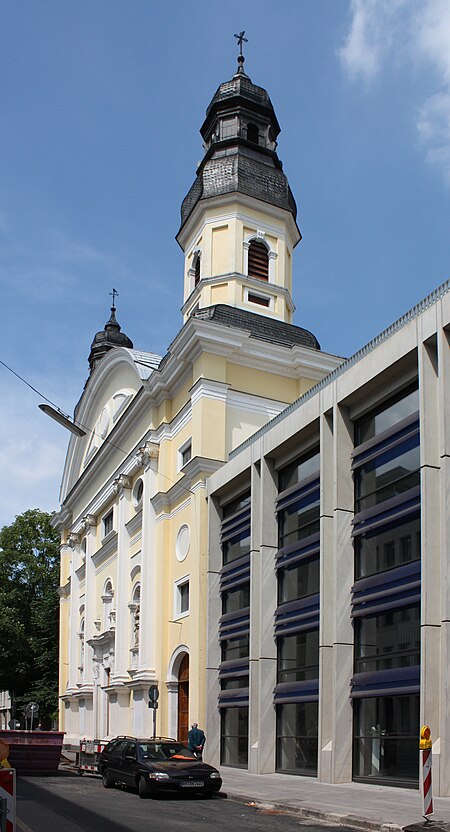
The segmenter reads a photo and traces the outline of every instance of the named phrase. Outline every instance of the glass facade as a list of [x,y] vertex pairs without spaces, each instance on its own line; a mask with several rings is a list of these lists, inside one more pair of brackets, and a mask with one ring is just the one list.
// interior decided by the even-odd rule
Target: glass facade
[[319,452],[315,449],[279,471],[279,491],[277,503],[278,535],[278,549],[276,561],[278,590],[278,603],[275,619],[275,633],[277,644],[277,682],[275,697],[277,719],[276,770],[305,775],[315,775],[317,771],[318,734],[319,620],[319,555],[320,533]]
[[223,506],[221,535],[222,553],[222,567],[220,577],[220,586],[222,605],[222,615],[220,622],[221,663],[219,669],[220,687],[219,706],[221,710],[221,764],[246,768],[248,761],[249,660],[250,598],[250,493],[245,494]]
[[418,773],[418,758],[419,694],[363,698],[355,702],[354,759],[354,774],[358,779],[377,782],[390,781],[412,786],[417,785]]
[[300,702],[277,706],[277,768],[281,771],[305,774],[309,773],[315,776],[317,769],[318,719],[318,702]]
[[236,767],[246,768],[248,763],[248,704],[247,706],[224,708],[221,712],[221,764]]
[[352,681],[354,720],[354,742],[353,773],[356,780],[418,787],[418,756],[420,669],[420,559],[421,551],[420,506],[420,462],[418,400],[418,387],[410,387],[355,423],[355,447],[352,463],[355,487],[355,514],[353,525],[355,560],[355,583],[353,588],[352,609],[354,624],[354,675]]

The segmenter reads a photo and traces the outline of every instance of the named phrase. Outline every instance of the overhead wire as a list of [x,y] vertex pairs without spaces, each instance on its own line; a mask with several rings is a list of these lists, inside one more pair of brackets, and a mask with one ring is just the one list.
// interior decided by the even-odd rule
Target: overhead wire
[[[0,364],[4,367],[33,391],[51,405],[63,416],[70,421],[70,416],[63,411],[58,405],[47,397],[0,358]],[[185,486],[181,485],[179,481],[174,480],[166,475],[158,471],[158,475],[170,482],[174,485],[178,485],[182,489],[195,496],[196,492]],[[89,433],[102,439],[101,435],[96,432],[96,431],[77,420],[73,419],[73,423]],[[102,441],[111,446],[128,456],[129,453],[119,446],[107,438]]]

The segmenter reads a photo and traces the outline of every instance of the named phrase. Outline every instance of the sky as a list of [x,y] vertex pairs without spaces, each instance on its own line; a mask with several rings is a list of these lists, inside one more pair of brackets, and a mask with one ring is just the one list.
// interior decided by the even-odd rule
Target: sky
[[[136,347],[163,355],[182,325],[183,255],[174,238],[180,225],[180,203],[192,184],[202,151],[199,129],[215,89],[235,73],[237,50],[234,33],[246,30],[245,69],[252,81],[268,90],[281,126],[278,151],[298,205],[298,222],[303,238],[294,255],[295,323],[314,332],[324,351],[348,357],[450,277],[450,0],[277,0],[189,0],[39,0],[0,0],[0,270],[1,314],[0,359],[65,412],[72,414],[88,375],[87,360],[93,335],[108,321],[112,287],[118,290],[117,319]],[[0,364],[0,528],[28,508],[58,510],[59,489],[69,434],[37,409],[42,399]]]

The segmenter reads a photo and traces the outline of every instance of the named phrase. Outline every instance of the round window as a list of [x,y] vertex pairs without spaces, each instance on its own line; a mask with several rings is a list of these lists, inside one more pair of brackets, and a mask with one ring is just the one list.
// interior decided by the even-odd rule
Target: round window
[[135,508],[139,507],[142,501],[143,494],[144,488],[144,484],[142,479],[138,479],[134,486],[133,493],[133,501]]
[[176,556],[179,562],[183,561],[186,557],[189,551],[190,545],[190,529],[188,525],[185,524],[180,527],[177,537],[176,542]]

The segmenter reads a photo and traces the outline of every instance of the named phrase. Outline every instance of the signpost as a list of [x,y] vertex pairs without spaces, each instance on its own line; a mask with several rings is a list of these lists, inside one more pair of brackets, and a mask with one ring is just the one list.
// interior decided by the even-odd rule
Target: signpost
[[156,737],[156,711],[158,707],[159,690],[157,685],[151,685],[148,694],[149,698],[148,705],[149,708],[153,709],[153,737]]
[[38,716],[39,711],[39,707],[38,703],[31,702],[26,705],[25,709],[25,713],[26,723],[27,725],[27,720],[30,719],[30,730],[33,730],[33,719]]

